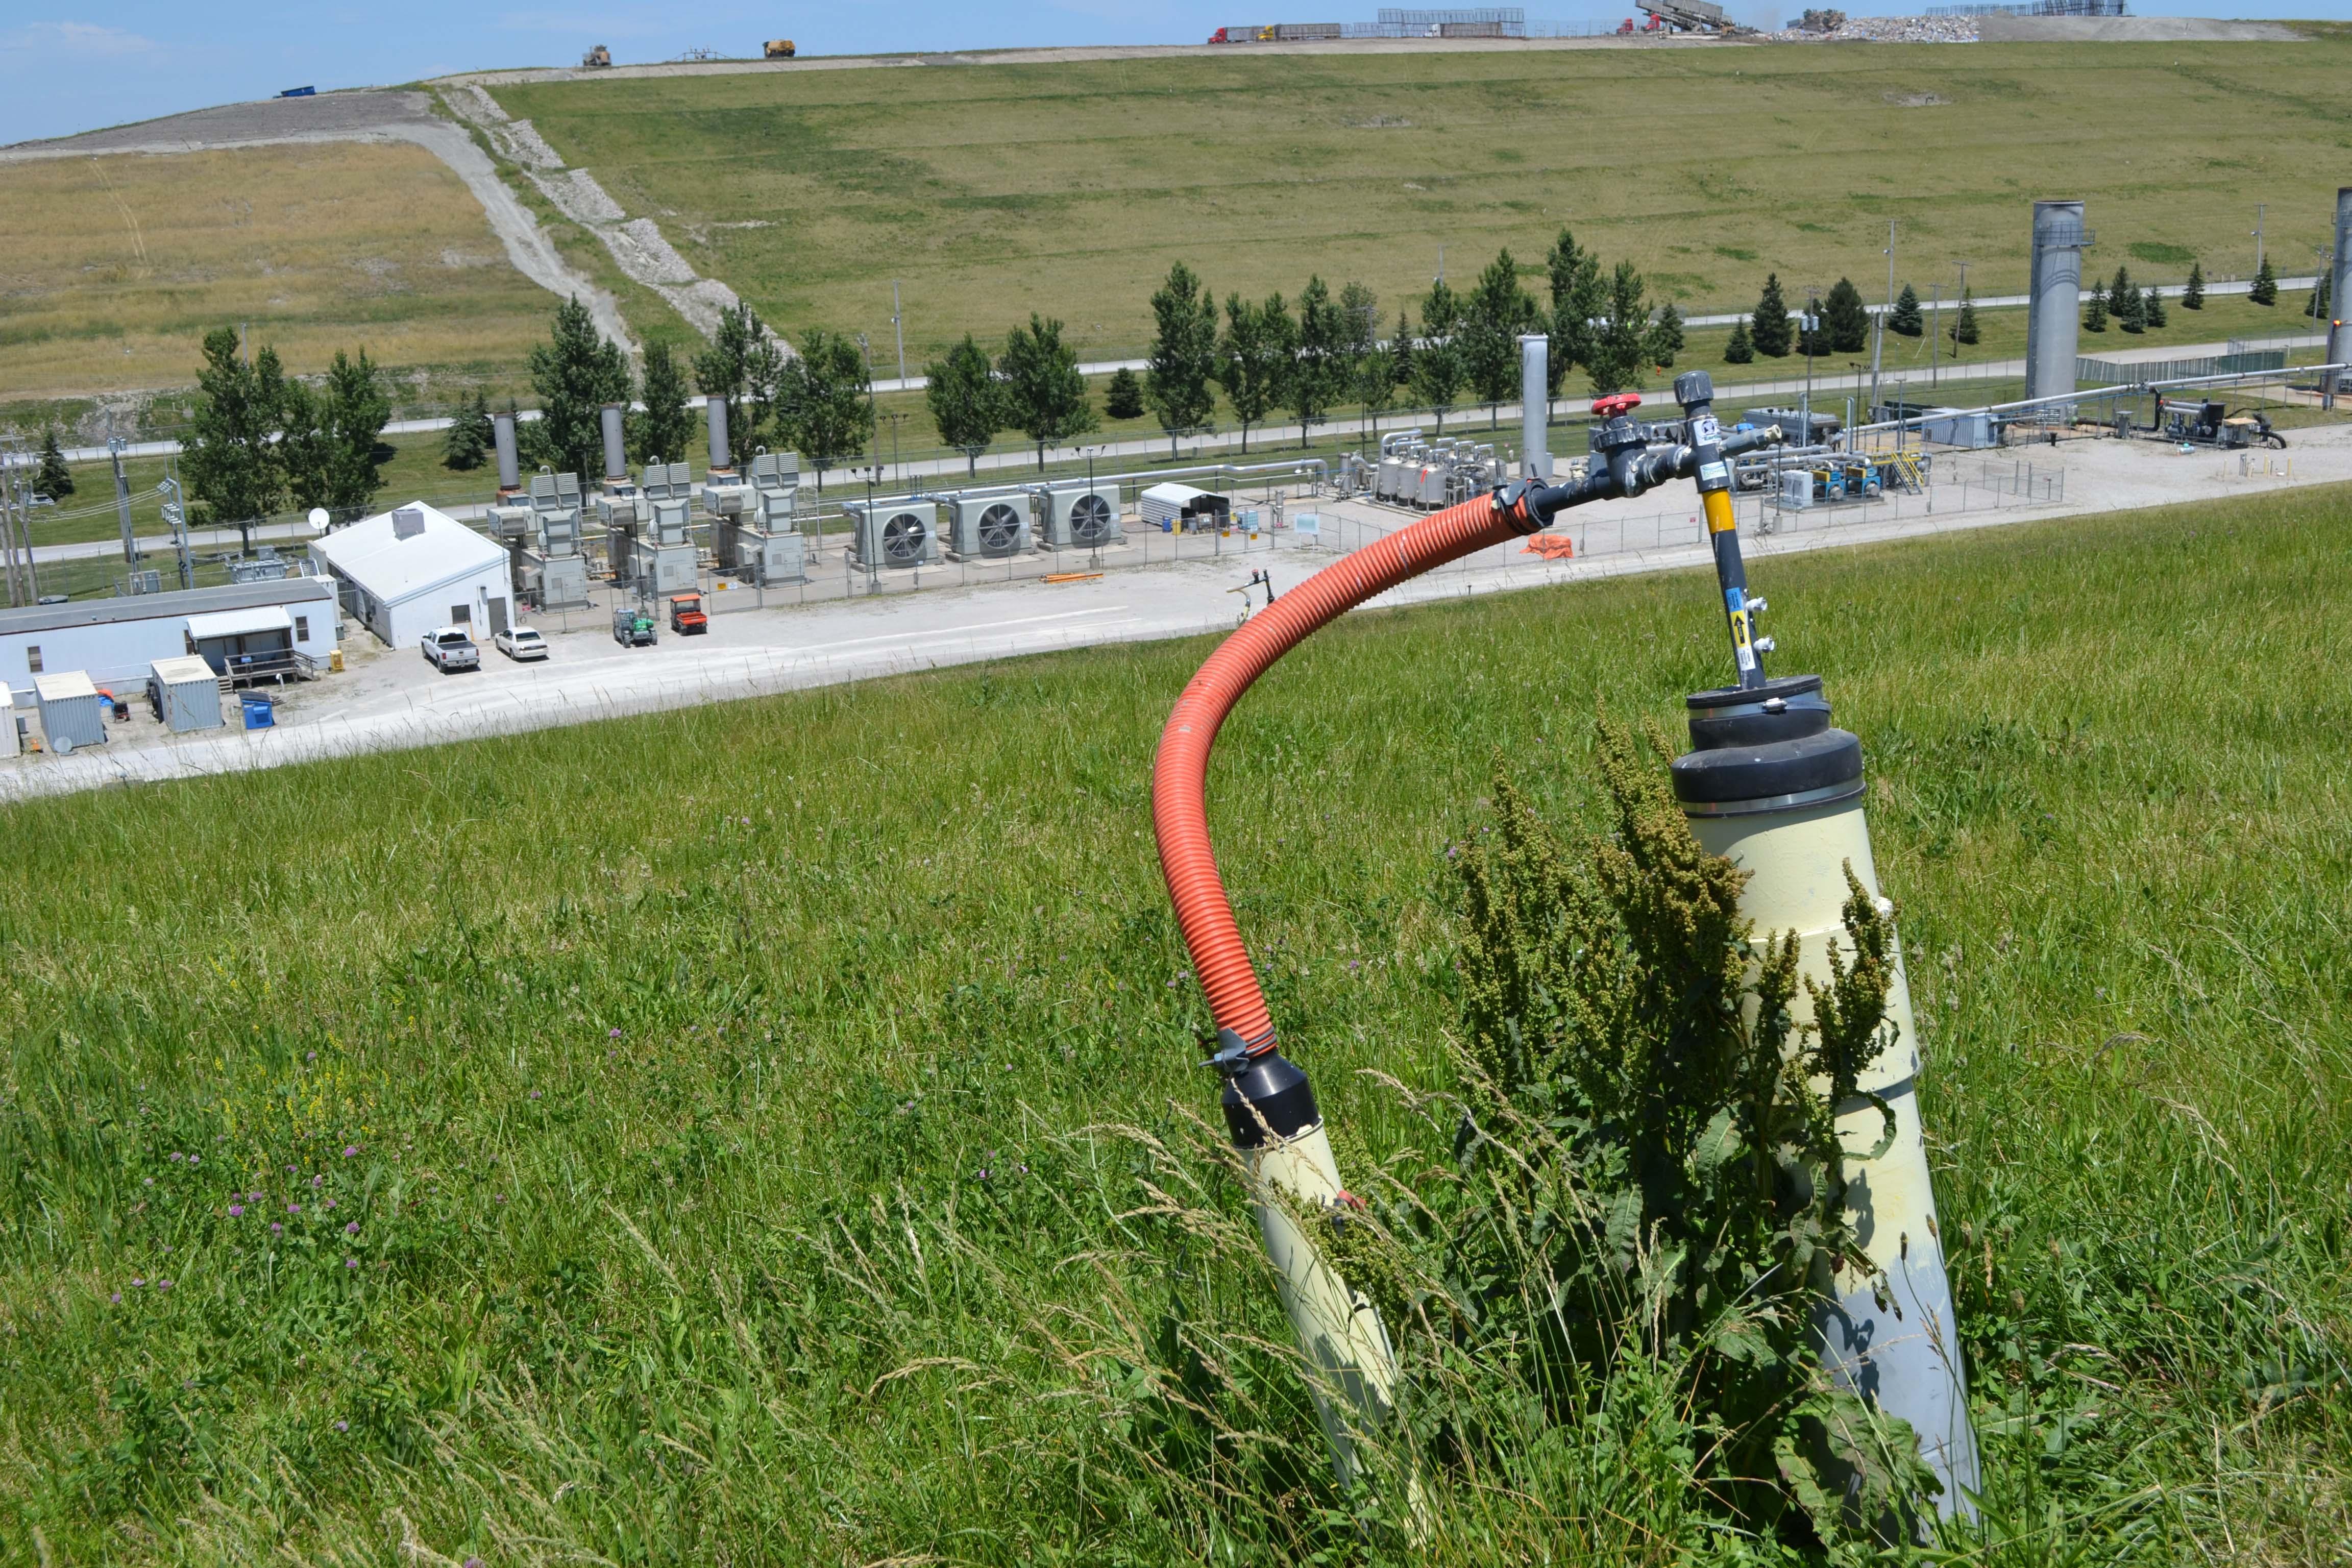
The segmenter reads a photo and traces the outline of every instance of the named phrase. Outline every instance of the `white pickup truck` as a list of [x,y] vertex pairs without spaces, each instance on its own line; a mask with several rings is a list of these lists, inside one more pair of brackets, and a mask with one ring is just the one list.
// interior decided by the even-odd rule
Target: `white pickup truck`
[[421,644],[425,659],[444,673],[480,668],[479,648],[462,627],[450,626],[425,634]]

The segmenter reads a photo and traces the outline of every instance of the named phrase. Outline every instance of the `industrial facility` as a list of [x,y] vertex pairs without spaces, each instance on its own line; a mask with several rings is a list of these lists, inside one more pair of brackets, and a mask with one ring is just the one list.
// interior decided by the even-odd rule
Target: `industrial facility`
[[507,552],[482,534],[423,502],[413,502],[331,533],[315,542],[312,552],[327,569],[344,610],[390,647],[412,647],[428,631],[454,624],[486,638],[515,623]]
[[217,679],[246,683],[308,679],[328,668],[338,639],[334,586],[319,577],[306,575],[184,591],[89,599],[0,612],[0,678],[17,704],[26,704],[38,676],[80,670],[100,684],[128,688],[142,686],[154,661],[193,656],[204,658]]

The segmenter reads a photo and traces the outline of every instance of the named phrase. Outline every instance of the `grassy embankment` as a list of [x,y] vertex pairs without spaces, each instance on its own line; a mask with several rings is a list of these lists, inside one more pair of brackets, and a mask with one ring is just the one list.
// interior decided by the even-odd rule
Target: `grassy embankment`
[[2271,256],[2287,271],[2306,271],[2332,221],[2336,167],[2352,115],[2340,89],[2352,42],[2333,37],[2283,44],[1867,46],[1273,56],[1239,49],[1206,58],[528,84],[493,89],[633,213],[653,213],[699,272],[726,280],[788,334],[815,323],[889,342],[890,279],[903,281],[909,357],[928,357],[966,331],[995,335],[1035,308],[1061,317],[1087,358],[1134,353],[1150,337],[1147,295],[1174,258],[1189,259],[1219,290],[1295,295],[1309,272],[1372,285],[1388,311],[1426,289],[1444,245],[1446,277],[1465,285],[1503,245],[1533,267],[1562,224],[1694,311],[1748,307],[1766,272],[1825,287],[1845,273],[1876,298],[1888,219],[1899,221],[1900,274],[1957,294],[1958,259],[1979,295],[2023,291],[2028,202],[2047,194],[2084,195],[2100,243],[2093,262],[2176,284],[2200,258],[2210,279],[2252,272],[2252,203],[2269,203]]
[[[9,1015],[0,1222],[0,1537],[65,1561],[240,1556],[737,1562],[1259,1562],[1286,1533],[1349,1561],[1311,1425],[1276,1358],[1231,1341],[1286,1332],[1234,1228],[1238,1194],[1192,1151],[1213,1088],[1192,1057],[1202,1020],[1150,851],[1145,778],[1155,731],[1203,643],[1086,654],[184,785],[95,794],[0,813],[0,1003]],[[1990,1475],[1990,1563],[2327,1561],[2347,1536],[2345,1197],[2352,1184],[2341,733],[2352,712],[2323,605],[2348,588],[2340,491],[2041,526],[1765,564],[1785,667],[1816,668],[1869,749],[1882,879],[1900,900],[1927,1064],[1924,1092]],[[1671,574],[1352,619],[1286,662],[1230,724],[1213,799],[1229,877],[1286,1035],[1363,1164],[1446,1159],[1366,1068],[1442,1086],[1453,903],[1444,844],[1472,831],[1494,748],[1561,821],[1584,815],[1591,704],[1664,721],[1724,664],[1706,582]],[[1663,1409],[1647,1425],[1574,1428],[1486,1491],[1444,1477],[1431,1561],[1675,1561],[1696,1531]],[[1210,1442],[1162,1394],[1192,1400],[1241,1436]]]
[[9,404],[193,384],[205,331],[247,324],[253,345],[273,344],[293,373],[322,371],[335,351],[366,348],[375,362],[399,371],[405,395],[427,395],[441,375],[461,385],[510,373],[544,329],[550,297],[512,268],[476,200],[451,171],[419,146],[338,143],[174,154],[44,160],[0,165],[0,201],[14,216],[0,308],[0,384]]

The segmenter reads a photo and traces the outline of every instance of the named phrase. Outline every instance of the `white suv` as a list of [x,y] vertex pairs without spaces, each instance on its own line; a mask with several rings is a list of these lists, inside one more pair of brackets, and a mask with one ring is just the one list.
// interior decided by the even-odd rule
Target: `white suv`
[[511,659],[520,661],[545,659],[550,652],[548,645],[535,629],[528,626],[514,626],[494,634],[493,644]]

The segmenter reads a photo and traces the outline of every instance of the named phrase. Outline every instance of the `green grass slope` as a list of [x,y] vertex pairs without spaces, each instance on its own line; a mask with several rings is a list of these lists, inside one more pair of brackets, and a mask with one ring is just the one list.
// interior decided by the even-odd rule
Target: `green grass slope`
[[1481,53],[1258,55],[526,84],[495,89],[510,113],[530,118],[569,161],[590,168],[630,213],[654,215],[698,271],[726,280],[788,332],[816,323],[889,338],[889,281],[904,280],[909,357],[927,357],[968,330],[994,336],[1034,309],[1062,317],[1090,358],[1149,341],[1148,291],[1179,256],[1223,290],[1294,295],[1311,272],[1370,283],[1389,308],[1427,289],[1444,245],[1447,278],[1467,281],[1504,244],[1534,267],[1563,223],[1607,256],[1638,261],[1657,292],[1697,310],[1751,306],[1766,272],[1825,287],[1846,273],[1876,297],[1888,219],[1900,222],[1901,272],[1926,291],[1966,259],[1979,294],[2021,291],[2031,199],[2083,196],[2100,240],[2093,263],[2176,282],[2200,257],[2210,278],[2252,274],[2254,203],[2268,202],[2270,255],[2298,273],[2328,233],[2352,129],[2352,41],[2332,37],[2285,44],[1814,46]]
[[[0,1538],[17,1560],[1109,1563],[1360,1560],[1321,1472],[1317,1429],[1273,1352],[1201,1362],[1201,1325],[1285,1342],[1230,1185],[1197,1151],[1213,1089],[1192,1054],[1202,1022],[1150,853],[1145,778],[1157,728],[1206,643],[1117,649],[1,812]],[[2326,605],[2352,588],[2340,489],[1763,563],[1786,668],[1815,668],[1868,748],[1882,879],[1903,904],[1943,1213],[1990,1472],[1988,1563],[2332,1561],[2351,1531],[2344,1355],[2351,971],[2342,740],[2352,709]],[[1401,1155],[1420,1133],[1366,1068],[1442,1086],[1454,895],[1443,847],[1471,831],[1496,748],[1558,820],[1583,815],[1592,706],[1664,722],[1725,664],[1708,581],[1679,574],[1351,618],[1275,670],[1228,727],[1212,792],[1225,867],[1285,1029],[1359,1163]],[[1528,1456],[1525,1475],[1449,1483],[1423,1562],[1678,1561],[1696,1538],[1690,1494],[1649,1426],[1595,1424]],[[1188,1439],[1184,1401],[1218,1412],[1231,1440]]]

